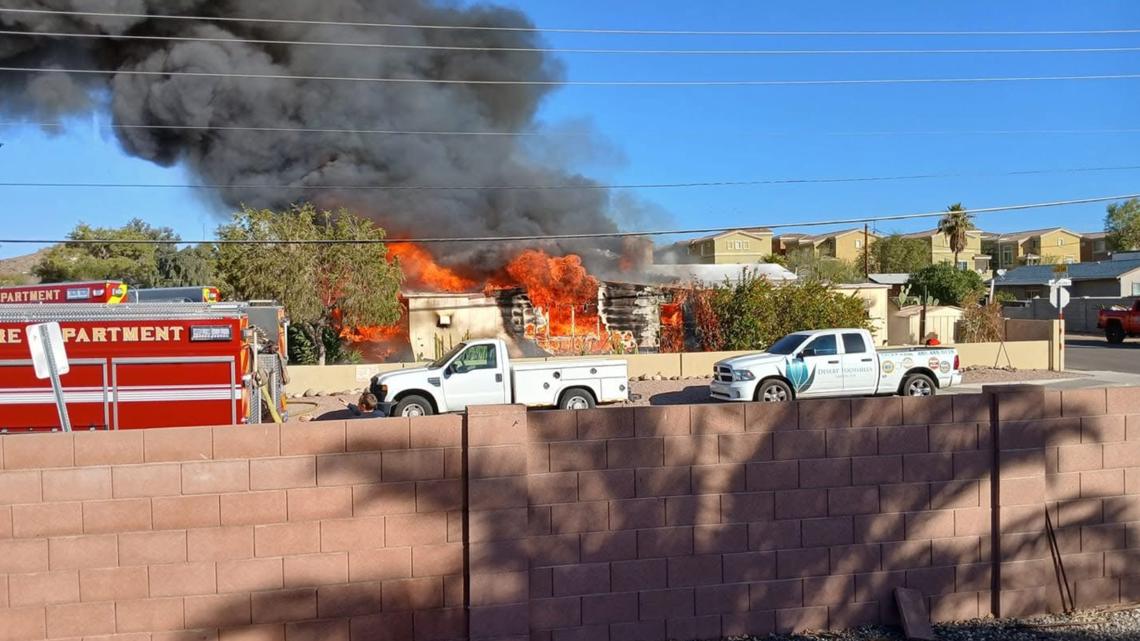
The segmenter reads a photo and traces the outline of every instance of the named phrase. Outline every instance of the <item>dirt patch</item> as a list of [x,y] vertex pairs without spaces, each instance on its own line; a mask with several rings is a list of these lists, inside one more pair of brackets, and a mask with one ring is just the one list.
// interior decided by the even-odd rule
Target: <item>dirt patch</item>
[[1064,379],[1081,378],[1087,375],[1074,372],[1057,372],[1046,370],[1012,370],[997,368],[973,368],[963,370],[964,384],[981,384]]

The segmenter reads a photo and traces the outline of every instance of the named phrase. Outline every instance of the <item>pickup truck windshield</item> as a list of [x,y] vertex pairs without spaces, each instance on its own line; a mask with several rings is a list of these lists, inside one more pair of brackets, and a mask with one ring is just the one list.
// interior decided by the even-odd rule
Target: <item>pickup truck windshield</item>
[[785,355],[790,355],[810,336],[793,334],[785,336],[774,343],[767,351],[772,354]]
[[444,355],[429,365],[429,369],[438,369],[444,366],[454,357],[467,347],[465,343],[461,343],[455,346]]

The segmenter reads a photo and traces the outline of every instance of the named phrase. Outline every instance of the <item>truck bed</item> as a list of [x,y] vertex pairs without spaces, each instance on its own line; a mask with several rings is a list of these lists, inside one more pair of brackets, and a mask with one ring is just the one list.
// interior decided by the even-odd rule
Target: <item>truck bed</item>
[[619,402],[628,399],[628,363],[623,360],[590,359],[581,360],[553,361],[511,365],[515,402],[530,406],[547,406],[556,404],[562,391],[574,387],[584,387],[592,390],[598,403]]
[[877,348],[876,351],[879,355],[905,352],[924,352],[947,351],[957,349],[952,345],[941,345],[937,346],[921,346],[901,347]]

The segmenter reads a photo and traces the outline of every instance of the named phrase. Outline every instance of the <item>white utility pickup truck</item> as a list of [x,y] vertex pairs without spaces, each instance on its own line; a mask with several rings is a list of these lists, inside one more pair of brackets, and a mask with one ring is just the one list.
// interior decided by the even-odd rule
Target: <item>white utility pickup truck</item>
[[399,370],[374,376],[369,389],[380,402],[381,412],[388,416],[418,416],[460,411],[470,406],[513,403],[536,407],[557,407],[575,410],[591,408],[598,404],[621,402],[630,399],[627,361],[621,360],[574,360],[512,364],[504,342],[498,338],[461,342],[440,359],[422,368]]
[[931,396],[939,389],[960,385],[962,380],[957,351],[951,347],[925,347],[876,350],[868,331],[855,329],[835,329],[799,332],[787,335],[774,343],[767,352],[740,356],[720,361],[714,365],[714,379],[710,386],[711,397],[719,400],[739,401],[783,402],[797,398],[886,395]]

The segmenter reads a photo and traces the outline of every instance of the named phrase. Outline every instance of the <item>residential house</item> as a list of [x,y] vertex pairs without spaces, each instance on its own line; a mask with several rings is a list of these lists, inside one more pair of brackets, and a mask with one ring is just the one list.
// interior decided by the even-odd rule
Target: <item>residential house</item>
[[994,269],[1010,269],[1023,265],[1033,265],[1067,263],[1077,263],[1081,261],[1081,235],[1062,228],[1051,228],[999,234],[982,234],[982,251],[992,256]]
[[777,240],[777,244],[782,253],[786,254],[809,249],[815,252],[817,256],[834,258],[849,261],[862,261],[866,242],[873,242],[879,238],[878,234],[868,233],[863,229],[859,228],[814,235],[794,234],[781,235]]
[[1107,235],[1104,231],[1103,232],[1087,233],[1081,234],[1081,243],[1080,262],[1096,262],[1110,259],[1111,252],[1108,250],[1107,241]]
[[753,264],[763,262],[765,258],[773,253],[773,235],[770,230],[762,228],[750,228],[730,231],[690,240],[677,242],[656,251],[654,263],[663,264]]
[[1057,274],[1055,265],[1038,265],[1018,267],[997,278],[994,284],[997,291],[1010,293],[1022,301],[1036,298],[1047,298],[1049,294],[1049,281],[1061,277],[1070,279],[1073,283],[1069,290],[1072,297],[1117,297],[1140,296],[1140,260],[1112,260],[1100,262],[1068,264],[1066,274]]

